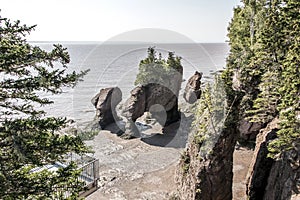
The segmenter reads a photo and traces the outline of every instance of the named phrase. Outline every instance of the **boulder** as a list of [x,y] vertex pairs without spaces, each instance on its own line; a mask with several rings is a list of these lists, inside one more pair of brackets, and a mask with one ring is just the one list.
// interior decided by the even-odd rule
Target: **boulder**
[[191,104],[194,103],[200,98],[201,94],[201,87],[200,89],[201,83],[202,73],[199,73],[197,70],[194,75],[189,79],[186,85],[183,96],[186,101]]
[[122,98],[122,94],[121,90],[117,87],[111,87],[109,88],[105,88],[100,90],[100,91],[91,101],[94,106],[95,106],[96,110],[96,119],[98,120],[99,124],[102,129],[106,127],[108,125],[115,122],[120,119],[117,115],[116,110],[116,106],[121,102]]

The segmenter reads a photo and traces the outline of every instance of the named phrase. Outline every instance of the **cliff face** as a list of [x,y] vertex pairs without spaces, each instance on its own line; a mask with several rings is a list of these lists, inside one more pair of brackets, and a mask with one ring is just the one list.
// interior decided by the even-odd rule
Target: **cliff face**
[[[287,153],[282,156],[281,160],[274,162],[270,171],[268,179],[268,182],[263,199],[266,200],[272,199],[276,200],[299,199],[300,199],[300,174],[299,157],[298,158],[296,162],[294,160],[294,163],[290,163],[292,157],[294,157],[293,153]],[[299,151],[297,154],[299,155]]]
[[273,121],[268,124],[266,128],[261,130],[256,139],[256,145],[254,154],[249,170],[248,174],[247,187],[247,194],[250,200],[270,200],[268,199],[277,200],[284,200],[291,199],[292,196],[300,192],[300,184],[299,180],[300,176],[299,151],[284,153],[278,160],[274,160],[268,157],[267,158],[268,152],[267,145],[272,139],[276,138],[276,132],[278,129],[278,125],[279,121],[276,117]]
[[[200,110],[204,109],[199,120],[196,116],[194,124],[198,124],[194,129],[195,133],[184,154],[183,154],[176,173],[176,181],[178,185],[178,195],[181,200],[192,200],[196,199],[207,200],[232,200],[232,180],[233,174],[232,170],[233,160],[233,154],[237,139],[240,138],[241,122],[244,118],[244,113],[240,111],[242,99],[233,101],[229,107],[223,129],[216,128],[211,125],[215,124],[214,118],[205,114],[206,109],[213,113],[213,110],[219,110],[220,105],[210,105],[206,102],[214,102],[213,98],[208,101],[203,101],[203,97],[201,97],[199,104],[204,106],[198,107],[196,113]],[[255,128],[255,132],[259,132],[256,138],[256,144],[252,161],[249,160],[250,165],[245,188],[249,200],[277,200],[300,199],[300,144],[296,144],[294,150],[285,152],[276,160],[269,157],[268,144],[276,138],[280,122],[278,118],[274,118],[272,121],[267,123],[265,127]],[[210,132],[216,132],[221,133],[216,137]],[[242,129],[245,133],[253,131],[249,129]],[[207,143],[211,143],[209,147],[207,151]],[[202,153],[206,148],[206,154]],[[204,92],[203,96],[208,96]],[[217,94],[212,96],[219,97]],[[213,138],[211,141],[207,138]]]
[[197,199],[206,200],[232,200],[233,159],[233,154],[238,133],[237,132],[237,124],[232,122],[238,120],[233,117],[238,115],[235,113],[238,112],[238,101],[227,102],[231,105],[227,107],[226,96],[221,89],[222,83],[217,80],[212,89],[204,89],[196,109],[194,125],[194,133],[186,151],[183,155],[177,170],[176,181],[178,184],[178,196],[183,200]]
[[[189,145],[187,149],[183,155],[178,167],[176,174],[176,181],[178,185],[178,195],[181,200],[192,200],[196,199],[207,200],[232,200],[232,175],[233,153],[237,137],[239,134],[238,127],[230,126],[222,131],[217,141],[214,145],[210,153],[206,155],[201,154],[201,144],[194,139]],[[300,150],[285,153],[277,160],[268,157],[269,152],[267,148],[269,142],[276,138],[276,133],[278,129],[279,120],[275,118],[265,128],[261,130],[256,139],[256,145],[248,173],[245,188],[249,200],[278,200],[299,199],[300,185]]]
[[232,181],[233,175],[232,171],[233,161],[233,153],[236,140],[234,130],[230,129],[225,129],[222,133],[209,156],[203,157],[199,155],[199,145],[194,142],[190,144],[179,165],[176,176],[176,180],[179,186],[179,197],[184,200],[194,199],[209,200],[213,199],[218,200],[232,200]]
[[276,134],[278,119],[275,119],[263,130],[257,135],[256,142],[256,146],[254,152],[253,158],[250,165],[247,177],[247,196],[251,199],[258,199],[263,197],[265,192],[268,180],[270,173],[274,160],[270,158],[267,157],[268,153],[267,144],[268,146],[268,141],[275,138]]

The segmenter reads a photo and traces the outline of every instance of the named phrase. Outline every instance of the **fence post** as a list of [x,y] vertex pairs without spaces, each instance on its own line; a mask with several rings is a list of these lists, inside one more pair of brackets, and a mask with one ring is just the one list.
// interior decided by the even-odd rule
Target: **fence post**
[[94,179],[94,182],[96,187],[98,187],[99,173],[99,159],[95,159],[95,161],[93,163]]

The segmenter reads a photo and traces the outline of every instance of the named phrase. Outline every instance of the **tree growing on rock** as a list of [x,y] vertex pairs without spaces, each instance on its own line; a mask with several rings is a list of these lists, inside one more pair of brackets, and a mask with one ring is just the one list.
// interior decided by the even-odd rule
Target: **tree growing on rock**
[[253,78],[255,74],[261,74],[258,78],[258,85],[257,83],[258,92],[253,101],[253,105],[247,112],[252,121],[267,123],[276,117],[280,119],[280,126],[276,136],[279,137],[269,144],[270,156],[279,158],[281,154],[294,149],[298,149],[300,134],[299,130],[300,124],[298,119],[299,107],[300,84],[299,57],[300,50],[299,49],[299,13],[300,3],[297,1],[275,0],[273,1],[266,0],[260,1],[264,21],[260,21],[262,25],[257,27],[256,44],[254,47],[254,54],[252,59],[259,68],[253,69],[253,73],[247,76]]
[[148,51],[148,56],[144,59],[140,61],[139,68],[139,72],[135,81],[135,85],[142,84],[140,85],[145,85],[151,83],[155,83],[167,86],[168,87],[171,85],[170,81],[173,77],[173,76],[178,74],[182,74],[182,72],[181,57],[175,56],[173,52],[169,52],[168,54],[168,58],[167,59],[163,59],[160,53],[158,57],[157,58],[157,53],[154,47],[149,47],[147,53]]
[[70,194],[70,198],[75,199],[79,191],[82,190],[82,183],[78,182],[77,178],[80,173],[76,168],[76,165],[73,163],[55,172],[51,172],[47,170],[42,170],[34,173],[31,169],[64,160],[64,155],[70,152],[82,153],[88,151],[80,138],[69,135],[65,135],[57,134],[57,131],[66,126],[67,118],[48,117],[41,107],[53,103],[50,99],[41,97],[37,94],[44,92],[44,93],[57,94],[62,93],[62,87],[73,87],[82,78],[86,71],[78,73],[74,72],[68,73],[67,71],[70,58],[65,48],[60,45],[54,45],[53,49],[49,52],[28,43],[24,37],[36,27],[23,25],[18,21],[13,22],[9,19],[0,17],[0,185],[0,193],[1,199],[64,199],[63,195],[66,191]]

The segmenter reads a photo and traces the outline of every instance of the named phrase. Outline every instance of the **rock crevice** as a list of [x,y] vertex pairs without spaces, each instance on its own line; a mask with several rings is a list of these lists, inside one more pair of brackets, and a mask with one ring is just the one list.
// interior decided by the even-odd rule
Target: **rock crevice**
[[299,194],[300,190],[300,183],[299,181],[300,175],[299,152],[289,152],[283,153],[279,159],[277,160],[268,157],[269,150],[268,152],[267,146],[269,142],[276,138],[276,133],[278,129],[279,120],[276,117],[273,121],[268,124],[266,128],[261,130],[257,137],[256,141],[256,145],[253,158],[249,168],[249,171],[247,177],[247,195],[250,200],[267,200],[271,199],[278,200],[284,200],[291,199],[292,195]]

